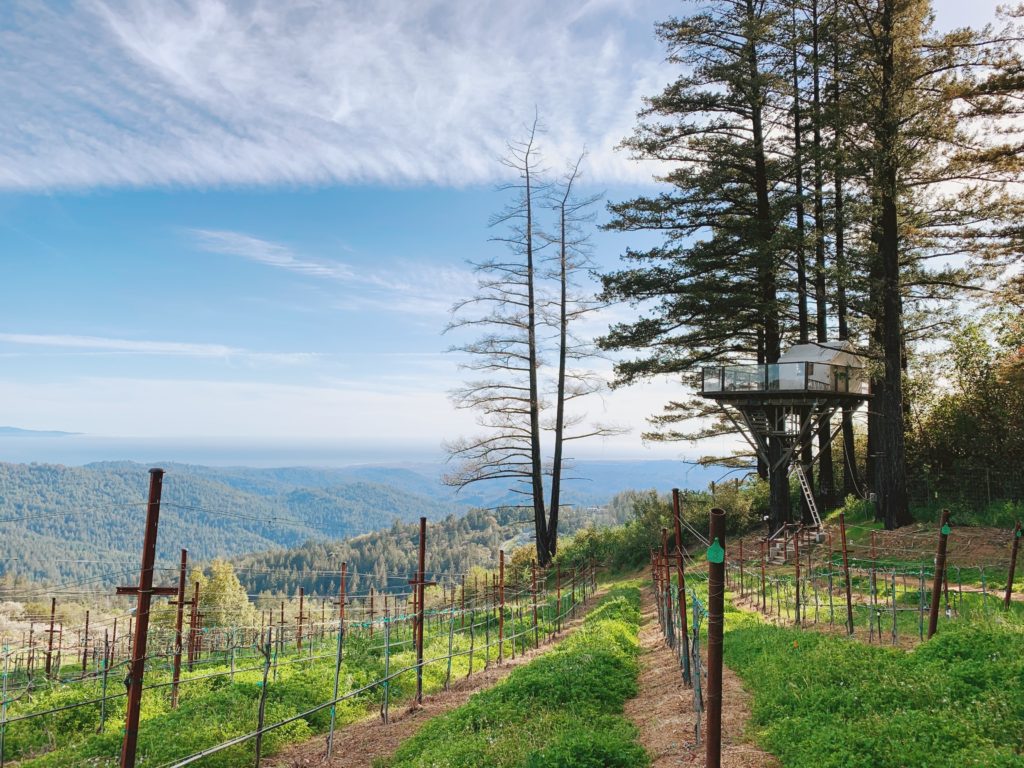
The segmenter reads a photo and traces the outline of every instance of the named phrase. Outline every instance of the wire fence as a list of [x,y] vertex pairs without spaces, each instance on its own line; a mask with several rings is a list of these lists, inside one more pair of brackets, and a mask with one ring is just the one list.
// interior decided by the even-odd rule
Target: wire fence
[[[536,582],[506,584],[495,575],[495,583],[476,587],[451,579],[436,604],[419,611],[408,607],[409,594],[375,593],[372,609],[370,594],[346,596],[346,619],[339,619],[337,604],[331,606],[332,617],[302,622],[270,620],[271,611],[261,612],[262,626],[207,627],[177,684],[170,680],[176,648],[172,630],[155,630],[147,657],[146,682],[142,689],[148,711],[171,710],[171,688],[182,687],[182,701],[189,702],[189,687],[198,687],[196,699],[227,684],[259,689],[249,696],[254,726],[277,684],[285,694],[292,678],[285,670],[296,669],[307,675],[335,675],[345,683],[329,697],[294,714],[258,726],[158,766],[186,766],[234,748],[234,764],[247,765],[259,760],[261,748],[253,746],[258,739],[302,720],[317,725],[316,715],[329,711],[334,721],[338,704],[353,703],[362,711],[375,704],[387,722],[391,704],[409,697],[412,674],[426,675],[435,687],[448,688],[456,672],[468,676],[553,640],[596,588],[596,570],[591,566],[582,569],[537,571]],[[71,747],[90,731],[100,735],[114,733],[123,724],[125,691],[114,690],[133,659],[131,646],[122,646],[120,658],[109,640],[101,641],[91,646],[55,651],[50,676],[32,655],[46,652],[32,645],[4,644],[2,662],[3,695],[0,710],[0,764],[38,754],[36,734],[61,730],[55,718],[72,716],[81,727],[92,720],[92,728],[64,734],[67,742],[48,745],[51,750]],[[76,659],[76,665],[61,666],[64,653]],[[418,642],[427,653],[419,662],[414,655]],[[423,640],[418,639],[416,623],[423,621]],[[240,752],[244,744],[250,749],[248,758]],[[89,663],[79,664],[84,653]]]

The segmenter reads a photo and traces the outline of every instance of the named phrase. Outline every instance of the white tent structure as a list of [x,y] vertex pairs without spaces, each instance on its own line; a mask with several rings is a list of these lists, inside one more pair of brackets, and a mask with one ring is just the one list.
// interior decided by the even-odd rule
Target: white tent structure
[[778,361],[779,371],[779,389],[790,390],[804,389],[861,393],[866,395],[868,383],[864,368],[864,362],[848,340],[794,345],[781,355]]

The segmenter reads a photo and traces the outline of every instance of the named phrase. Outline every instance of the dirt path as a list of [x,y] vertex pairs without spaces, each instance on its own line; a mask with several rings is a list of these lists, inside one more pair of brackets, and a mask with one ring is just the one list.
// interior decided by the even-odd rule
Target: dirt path
[[274,757],[264,760],[263,764],[270,768],[372,768],[374,761],[392,755],[404,741],[413,736],[431,719],[461,706],[476,692],[490,687],[506,677],[513,669],[552,649],[582,622],[583,618],[605,592],[602,588],[591,598],[575,620],[565,623],[558,641],[516,656],[514,661],[507,655],[502,666],[493,665],[483,671],[453,682],[450,690],[424,696],[423,707],[414,710],[406,705],[392,707],[389,725],[384,725],[376,712],[335,732],[332,760],[328,762],[325,757],[327,734],[320,735],[306,742],[289,747]]
[[[704,748],[695,744],[695,716],[691,689],[683,687],[678,660],[674,652],[665,645],[657,618],[656,608],[650,590],[643,591],[641,632],[641,671],[639,681],[640,695],[626,703],[626,715],[640,728],[640,740],[651,756],[654,768],[684,767],[693,768],[704,766]],[[749,715],[749,695],[736,675],[725,666],[723,673],[723,744],[722,765],[728,768],[776,768],[780,765],[776,759],[745,740],[744,732]]]

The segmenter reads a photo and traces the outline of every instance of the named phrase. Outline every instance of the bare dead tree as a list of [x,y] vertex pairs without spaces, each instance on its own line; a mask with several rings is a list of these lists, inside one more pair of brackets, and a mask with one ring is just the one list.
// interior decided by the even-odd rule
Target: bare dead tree
[[479,436],[447,442],[444,447],[455,468],[442,479],[446,484],[460,488],[479,481],[495,479],[513,479],[526,483],[534,518],[538,562],[544,566],[550,561],[541,446],[541,412],[543,408],[539,377],[540,360],[538,338],[538,251],[547,244],[538,237],[535,209],[546,188],[539,180],[538,119],[534,119],[523,140],[509,143],[503,163],[515,173],[516,180],[499,188],[512,194],[512,201],[489,222],[492,227],[505,227],[505,233],[492,239],[507,245],[507,257],[486,259],[473,263],[478,279],[477,294],[455,304],[447,333],[459,329],[482,330],[481,337],[451,349],[467,356],[462,368],[483,375],[450,394],[457,408],[476,411],[478,424],[485,431]]
[[[577,407],[579,400],[604,390],[606,382],[581,364],[595,353],[595,346],[574,333],[574,326],[601,305],[585,289],[584,278],[591,266],[586,225],[593,220],[592,210],[602,195],[579,196],[577,191],[583,154],[554,185],[543,180],[537,143],[538,127],[536,119],[522,142],[510,143],[503,163],[515,172],[516,180],[499,188],[513,194],[510,204],[490,221],[492,227],[502,227],[505,233],[491,239],[507,246],[507,255],[472,263],[477,275],[477,294],[456,304],[447,331],[470,330],[481,333],[477,338],[451,348],[465,356],[462,368],[480,375],[450,394],[457,408],[475,411],[481,434],[444,443],[452,469],[442,480],[457,489],[479,481],[504,479],[515,480],[511,490],[524,494],[533,513],[538,564],[547,565],[556,554],[562,486],[568,461],[563,453],[566,442],[622,432],[616,427],[591,423]],[[540,225],[538,213],[553,219],[547,232]],[[550,505],[545,500],[545,476],[550,477]],[[557,361],[552,369],[543,363],[546,357]]]
[[557,251],[550,259],[552,268],[549,276],[557,283],[557,298],[546,307],[546,322],[556,329],[557,370],[554,383],[555,416],[549,427],[553,435],[553,453],[550,468],[551,479],[548,530],[550,552],[552,557],[556,554],[561,488],[564,470],[569,468],[564,452],[565,443],[586,438],[610,436],[625,431],[615,426],[589,422],[585,412],[567,414],[567,406],[606,389],[606,383],[592,371],[578,367],[569,368],[569,362],[579,363],[599,355],[592,341],[580,339],[573,331],[573,326],[586,316],[603,306],[593,295],[582,290],[579,278],[592,268],[589,246],[589,226],[594,220],[594,206],[604,197],[600,193],[581,196],[577,194],[585,151],[569,166],[561,179],[551,187],[550,205],[557,218],[556,230],[546,237]]

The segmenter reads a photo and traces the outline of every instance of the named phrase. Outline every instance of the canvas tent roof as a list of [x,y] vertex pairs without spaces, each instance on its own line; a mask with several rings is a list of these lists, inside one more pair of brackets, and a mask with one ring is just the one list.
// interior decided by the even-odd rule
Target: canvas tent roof
[[856,354],[855,349],[849,341],[831,341],[794,345],[781,355],[778,362],[783,363],[804,362],[823,363],[863,368],[863,360]]

